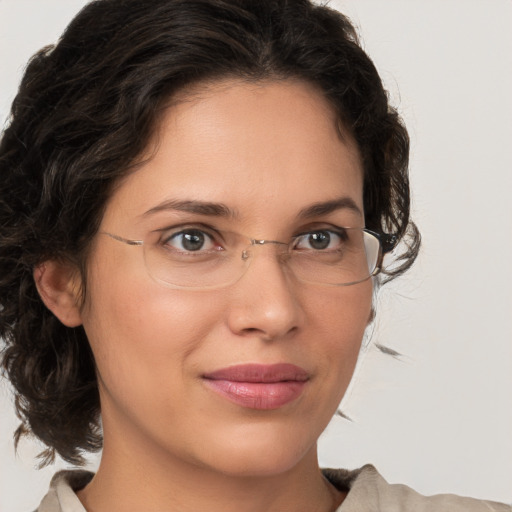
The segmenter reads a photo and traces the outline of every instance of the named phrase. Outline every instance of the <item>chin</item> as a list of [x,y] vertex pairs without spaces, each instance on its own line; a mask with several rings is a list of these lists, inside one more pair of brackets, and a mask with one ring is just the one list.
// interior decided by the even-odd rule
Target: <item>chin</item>
[[202,463],[219,472],[232,477],[269,477],[284,473],[299,465],[301,461],[312,456],[316,458],[316,439],[292,432],[288,429],[269,429],[260,426],[256,428],[244,429],[236,435],[227,434],[220,436],[201,452]]

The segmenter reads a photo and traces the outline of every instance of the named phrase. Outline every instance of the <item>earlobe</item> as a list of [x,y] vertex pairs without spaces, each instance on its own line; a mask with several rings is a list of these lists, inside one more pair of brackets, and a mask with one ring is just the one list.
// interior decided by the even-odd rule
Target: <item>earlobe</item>
[[78,272],[71,264],[54,260],[48,260],[35,267],[33,272],[33,276],[37,289],[42,300],[48,309],[67,327],[76,327],[82,324],[80,309],[80,280],[78,276]]

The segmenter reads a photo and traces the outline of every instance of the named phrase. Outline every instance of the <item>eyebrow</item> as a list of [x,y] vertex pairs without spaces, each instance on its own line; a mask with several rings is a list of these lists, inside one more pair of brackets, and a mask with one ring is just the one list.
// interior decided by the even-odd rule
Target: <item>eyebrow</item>
[[[162,211],[171,210],[179,211],[207,216],[230,218],[236,218],[240,216],[237,211],[222,203],[198,201],[196,200],[185,200],[169,199],[146,211],[142,216],[148,216]],[[303,219],[329,214],[341,209],[348,209],[363,217],[362,211],[351,197],[341,197],[328,201],[315,203],[301,210],[298,215],[298,218]]]
[[363,217],[363,213],[352,198],[348,197],[342,197],[324,202],[319,202],[305,208],[299,212],[299,218],[305,219],[329,214],[341,209],[348,209]]
[[169,210],[173,210],[196,214],[200,215],[235,218],[238,216],[238,213],[224,204],[220,203],[208,202],[192,200],[183,200],[169,199],[146,211],[142,216],[147,216],[162,211]]

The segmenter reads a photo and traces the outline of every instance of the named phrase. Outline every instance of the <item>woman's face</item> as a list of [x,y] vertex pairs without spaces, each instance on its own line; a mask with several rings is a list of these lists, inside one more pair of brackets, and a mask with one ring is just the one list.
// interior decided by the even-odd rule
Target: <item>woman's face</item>
[[[299,283],[276,256],[275,245],[255,246],[250,266],[239,280],[227,287],[205,290],[173,289],[151,278],[146,269],[142,247],[130,246],[99,233],[94,242],[88,265],[87,301],[80,315],[95,356],[98,373],[106,451],[129,451],[136,456],[180,464],[192,464],[228,474],[269,475],[290,469],[316,452],[316,441],[335,411],[352,376],[365,326],[371,313],[372,280],[345,287]],[[313,226],[364,226],[362,195],[362,170],[359,154],[349,136],[340,137],[334,113],[317,89],[300,82],[286,81],[255,84],[233,81],[209,85],[168,109],[143,166],[121,182],[108,203],[100,230],[139,240],[160,229],[180,225],[239,232],[256,239],[285,240]],[[309,207],[340,199],[337,208]]]

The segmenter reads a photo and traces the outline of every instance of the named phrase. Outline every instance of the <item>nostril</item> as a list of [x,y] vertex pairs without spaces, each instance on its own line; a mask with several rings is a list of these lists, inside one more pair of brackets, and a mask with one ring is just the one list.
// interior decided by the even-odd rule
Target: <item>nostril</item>
[[259,329],[255,328],[247,328],[243,330],[247,333],[250,334],[260,331]]
[[273,342],[277,340],[277,339],[286,335],[287,336],[294,333],[298,330],[297,326],[293,326],[287,330],[279,330],[265,329],[262,325],[262,328],[252,327],[248,327],[243,329],[239,331],[239,334],[247,336],[247,338],[253,338],[253,337],[265,342]]

